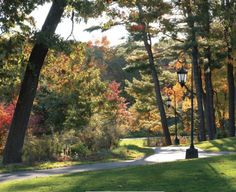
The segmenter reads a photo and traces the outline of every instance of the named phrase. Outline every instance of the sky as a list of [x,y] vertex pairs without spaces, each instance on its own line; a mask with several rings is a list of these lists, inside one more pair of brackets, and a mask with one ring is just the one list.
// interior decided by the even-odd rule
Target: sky
[[[127,37],[128,33],[125,28],[126,27],[120,26],[114,27],[108,31],[104,32],[97,30],[93,32],[88,32],[84,31],[85,29],[95,25],[99,24],[107,18],[102,17],[101,18],[91,19],[89,19],[87,23],[86,23],[82,21],[79,23],[75,23],[73,34],[76,40],[79,41],[86,42],[90,41],[94,42],[97,40],[101,40],[103,36],[107,36],[107,38],[110,42],[110,46],[115,46],[124,42],[125,42],[125,38],[123,37]],[[40,6],[30,14],[35,18],[36,26],[37,30],[41,29],[51,5],[52,4],[48,3],[46,5]],[[70,35],[72,26],[70,18],[66,18],[62,20],[62,21],[58,26],[56,32],[56,34],[58,34],[65,38],[66,38]],[[72,38],[73,40],[73,37],[69,37]]]

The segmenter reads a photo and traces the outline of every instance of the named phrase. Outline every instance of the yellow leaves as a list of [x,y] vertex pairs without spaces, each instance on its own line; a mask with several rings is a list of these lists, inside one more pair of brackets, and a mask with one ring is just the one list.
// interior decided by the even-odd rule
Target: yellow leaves
[[152,131],[160,131],[162,127],[161,126],[160,116],[157,110],[155,109],[148,112],[145,112],[141,113],[137,112],[134,108],[130,108],[129,111],[131,115],[129,115],[133,117],[131,124],[129,126],[129,130],[132,131],[137,131],[141,129],[144,129]]
[[179,83],[176,83],[173,87],[169,88],[171,87],[164,87],[163,89],[163,93],[166,95],[171,97],[172,102],[176,99],[177,104],[178,102],[182,101],[182,100],[184,93],[184,88],[181,87]]
[[177,103],[181,101],[183,97],[184,93],[184,87],[183,89],[179,83],[175,84],[177,85],[174,85],[173,89],[175,94],[176,100]]
[[189,98],[185,98],[185,99],[182,104],[182,108],[183,112],[187,112],[191,107],[191,100]]

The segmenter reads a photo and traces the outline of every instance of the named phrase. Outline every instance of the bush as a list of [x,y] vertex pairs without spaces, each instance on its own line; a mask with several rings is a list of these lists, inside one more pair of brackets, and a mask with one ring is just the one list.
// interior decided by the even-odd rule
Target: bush
[[71,146],[71,152],[73,156],[73,159],[76,160],[81,159],[85,159],[89,156],[91,155],[91,151],[88,148],[88,147],[81,143],[77,143]]
[[23,151],[23,161],[28,162],[43,161],[54,160],[58,160],[62,161],[63,159],[66,160],[71,159],[71,146],[78,142],[78,138],[76,136],[74,131],[66,131],[66,132],[59,135],[60,134],[54,134],[53,137],[48,135],[40,136],[42,137],[29,136],[26,138]]
[[58,138],[53,137],[53,138],[50,136],[43,136],[40,138],[32,137],[28,137],[25,142],[23,152],[23,161],[29,162],[42,161],[50,160],[54,160],[60,155],[61,151],[61,145],[58,139]]

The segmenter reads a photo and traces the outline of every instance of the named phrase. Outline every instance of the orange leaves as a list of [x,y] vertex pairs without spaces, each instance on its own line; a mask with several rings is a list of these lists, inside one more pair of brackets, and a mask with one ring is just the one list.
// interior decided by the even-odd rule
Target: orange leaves
[[178,60],[175,64],[175,68],[178,69],[180,69],[183,65],[183,63]]

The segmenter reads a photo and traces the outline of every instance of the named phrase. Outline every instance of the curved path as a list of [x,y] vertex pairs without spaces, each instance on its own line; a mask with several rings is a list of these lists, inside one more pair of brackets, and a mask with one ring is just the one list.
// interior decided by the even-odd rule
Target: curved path
[[[3,182],[11,180],[22,179],[34,178],[39,177],[55,175],[60,174],[67,174],[81,172],[100,170],[101,170],[126,167],[131,166],[144,165],[164,162],[168,162],[175,161],[183,159],[185,159],[185,152],[188,147],[176,147],[172,146],[170,147],[166,147],[154,148],[155,152],[153,155],[138,160],[134,160],[119,162],[114,162],[102,163],[88,164],[58,168],[44,170],[24,171],[14,172],[12,173],[0,174],[0,182]],[[207,152],[200,150],[202,149],[197,149],[199,150],[199,158],[201,158],[221,155],[236,154],[235,152]]]

